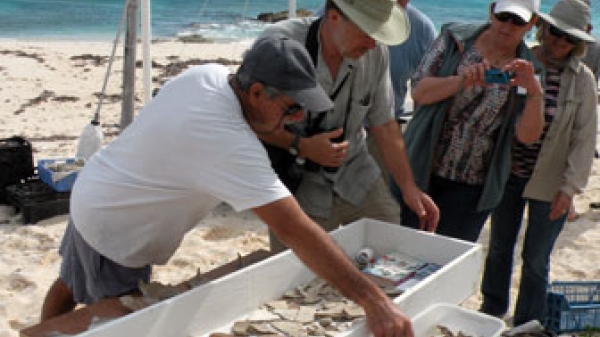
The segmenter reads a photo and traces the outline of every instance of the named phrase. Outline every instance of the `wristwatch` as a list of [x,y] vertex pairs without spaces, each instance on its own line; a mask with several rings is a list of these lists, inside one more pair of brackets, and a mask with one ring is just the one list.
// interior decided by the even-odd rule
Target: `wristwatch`
[[300,135],[299,134],[295,134],[294,138],[291,144],[288,149],[289,153],[292,155],[297,157],[299,154],[300,153],[299,150],[298,146],[299,146]]

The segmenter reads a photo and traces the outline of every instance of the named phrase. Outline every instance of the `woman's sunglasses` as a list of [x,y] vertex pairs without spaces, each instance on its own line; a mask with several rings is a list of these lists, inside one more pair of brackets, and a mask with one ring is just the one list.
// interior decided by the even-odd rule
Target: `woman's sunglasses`
[[555,37],[561,39],[559,38],[564,38],[567,42],[573,45],[577,44],[582,40],[578,38],[567,33],[553,25],[549,25],[548,27],[548,31]]
[[514,14],[507,12],[501,12],[499,13],[494,13],[495,18],[499,21],[502,22],[509,22],[516,26],[522,27],[527,25],[529,23],[520,17]]

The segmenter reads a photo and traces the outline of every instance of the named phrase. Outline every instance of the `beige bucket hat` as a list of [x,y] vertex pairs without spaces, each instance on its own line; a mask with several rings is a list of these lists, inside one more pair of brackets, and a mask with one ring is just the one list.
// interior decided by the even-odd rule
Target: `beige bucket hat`
[[394,0],[333,0],[340,10],[354,23],[373,39],[385,45],[395,45],[404,42],[410,33],[410,25],[408,17],[404,9],[397,5]]
[[594,37],[586,32],[588,24],[589,24],[591,19],[590,8],[588,4],[581,0],[559,0],[552,9],[549,14],[539,13],[541,18],[548,23],[573,36],[588,42],[596,41]]

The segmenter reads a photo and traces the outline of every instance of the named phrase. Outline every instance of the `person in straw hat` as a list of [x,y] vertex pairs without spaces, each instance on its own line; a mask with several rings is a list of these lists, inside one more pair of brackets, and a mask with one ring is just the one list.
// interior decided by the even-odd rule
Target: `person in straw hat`
[[586,31],[590,18],[590,8],[580,0],[559,0],[548,15],[540,12],[541,22],[535,35],[540,44],[533,49],[534,54],[545,66],[542,83],[545,90],[544,101],[544,131],[539,141],[528,144],[516,141],[513,149],[511,174],[504,193],[502,201],[492,214],[489,246],[481,289],[483,296],[481,311],[497,316],[504,315],[508,310],[513,256],[526,205],[528,210],[527,227],[523,241],[521,275],[513,322],[515,326],[534,320],[543,321],[546,302],[550,257],[554,244],[563,227],[574,194],[580,193],[587,183],[591,170],[595,147],[597,118],[596,114],[597,96],[594,77],[590,70],[579,60],[586,50],[586,42],[595,40]]
[[[394,97],[390,79],[388,50],[386,46],[402,43],[408,36],[410,27],[406,12],[392,0],[355,1],[351,0],[327,0],[325,14],[319,18],[306,18],[287,20],[268,27],[263,35],[282,34],[305,44],[313,57],[319,82],[330,95],[334,103],[334,108],[325,112],[311,111],[306,119],[294,127],[297,132],[286,131],[261,138],[266,142],[284,149],[289,149],[304,165],[304,174],[295,195],[303,209],[326,230],[330,231],[342,225],[363,217],[367,217],[394,223],[399,221],[399,209],[383,179],[377,164],[367,150],[365,124],[369,126],[370,135],[375,139],[378,147],[393,178],[402,189],[406,203],[419,215],[423,227],[433,231],[438,221],[438,210],[432,200],[415,185],[410,166],[405,154],[404,143],[393,113]],[[286,248],[271,234],[271,250],[275,252]]]

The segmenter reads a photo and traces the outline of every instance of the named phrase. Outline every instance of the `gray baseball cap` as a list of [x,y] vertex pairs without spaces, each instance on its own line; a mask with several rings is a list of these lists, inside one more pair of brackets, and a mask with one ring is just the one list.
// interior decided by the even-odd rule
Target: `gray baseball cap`
[[268,86],[279,90],[293,99],[308,110],[318,112],[329,110],[333,108],[333,104],[328,95],[317,82],[314,66],[305,46],[296,41],[280,35],[259,37],[244,55],[242,63],[238,72],[244,72],[254,79]]

